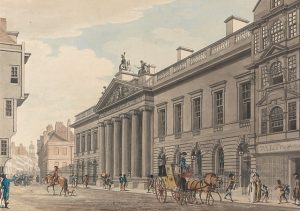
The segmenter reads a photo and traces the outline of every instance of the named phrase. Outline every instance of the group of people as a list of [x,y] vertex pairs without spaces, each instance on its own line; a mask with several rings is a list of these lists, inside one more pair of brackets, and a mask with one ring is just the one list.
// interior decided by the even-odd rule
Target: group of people
[[126,174],[120,174],[119,177],[120,187],[120,191],[125,191],[128,183]]
[[[258,174],[257,173],[253,173],[251,177],[250,183],[248,187],[248,194],[250,197],[250,202],[253,203],[262,201],[263,202],[267,202],[267,201],[269,197],[269,191],[268,187],[264,184],[262,184],[261,180]],[[279,204],[283,201],[288,202],[288,199],[289,189],[287,185],[282,184],[281,180],[278,179],[276,182],[277,183],[274,189],[277,193]],[[229,181],[226,190],[224,199],[228,199],[232,201],[233,202],[232,196],[232,192],[236,187],[237,180],[234,174],[229,174]],[[299,174],[295,172],[294,176],[295,180],[295,184],[293,190],[293,195],[294,203],[299,206],[300,206],[300,185]]]
[[14,185],[17,185],[15,186],[20,185],[27,186],[32,182],[33,178],[33,176],[25,174],[16,174],[14,175],[13,175],[12,179],[14,183]]

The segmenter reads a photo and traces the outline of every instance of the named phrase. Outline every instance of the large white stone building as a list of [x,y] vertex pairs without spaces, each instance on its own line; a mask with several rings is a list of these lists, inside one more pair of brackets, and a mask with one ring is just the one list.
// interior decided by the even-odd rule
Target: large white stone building
[[28,93],[25,92],[25,65],[30,57],[30,53],[25,53],[25,43],[19,44],[17,41],[18,32],[12,32],[7,30],[7,24],[5,18],[0,18],[0,82],[0,100],[1,98],[0,109],[1,114],[0,117],[0,121],[1,125],[0,130],[0,172],[3,172],[3,168],[10,156],[9,150],[9,146],[11,138],[17,131],[17,127],[16,123],[17,119],[17,107],[21,106],[28,96]]
[[[215,172],[225,178],[232,172],[240,177],[240,186],[247,187],[251,172],[258,172],[263,182],[271,187],[279,177],[284,183],[293,184],[292,174],[296,172],[300,173],[300,132],[299,128],[300,90],[299,86],[300,42],[300,2],[296,0],[260,0],[253,9],[254,19],[253,24],[239,17],[231,16],[225,20],[226,36],[214,43],[196,52],[182,46],[177,49],[178,61],[152,75],[150,66],[142,62],[140,72],[136,75],[130,71],[129,64],[123,56],[118,73],[105,90],[97,105],[77,115],[74,123],[76,142],[76,152],[75,159],[82,174],[90,174],[90,163],[94,163],[94,174],[109,173],[116,176],[120,173],[128,173],[135,182],[151,173],[157,174],[162,163],[178,164],[182,151],[187,153],[187,163],[191,165],[195,175],[200,177],[207,172]],[[188,57],[182,57],[184,53],[189,53]],[[95,160],[89,163],[89,159]]]

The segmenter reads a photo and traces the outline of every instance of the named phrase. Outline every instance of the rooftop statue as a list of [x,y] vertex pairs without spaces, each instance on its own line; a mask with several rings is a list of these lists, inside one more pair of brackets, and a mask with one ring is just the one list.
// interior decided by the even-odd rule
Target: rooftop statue
[[128,62],[125,57],[125,53],[126,55],[125,51],[122,55],[121,53],[121,64],[119,65],[119,69],[120,73],[122,71],[130,71],[130,63],[129,59]]

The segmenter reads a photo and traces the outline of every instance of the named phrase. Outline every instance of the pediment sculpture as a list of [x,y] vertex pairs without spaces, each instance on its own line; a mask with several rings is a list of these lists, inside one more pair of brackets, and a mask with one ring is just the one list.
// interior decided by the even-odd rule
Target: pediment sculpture
[[125,98],[133,94],[139,90],[139,89],[135,87],[127,86],[120,84],[118,84],[114,89],[114,91],[108,96],[111,96],[107,99],[105,104],[103,105],[106,106],[107,106]]

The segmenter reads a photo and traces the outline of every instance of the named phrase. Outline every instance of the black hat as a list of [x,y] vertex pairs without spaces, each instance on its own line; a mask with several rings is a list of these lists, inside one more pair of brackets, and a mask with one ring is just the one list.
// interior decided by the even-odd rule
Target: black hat
[[231,173],[230,172],[229,177],[233,177],[234,175],[235,174]]

